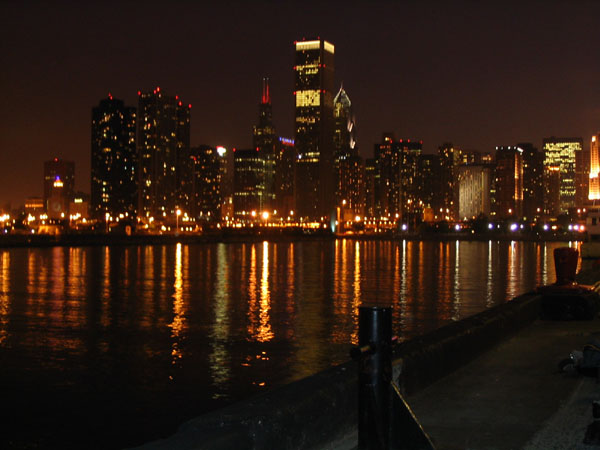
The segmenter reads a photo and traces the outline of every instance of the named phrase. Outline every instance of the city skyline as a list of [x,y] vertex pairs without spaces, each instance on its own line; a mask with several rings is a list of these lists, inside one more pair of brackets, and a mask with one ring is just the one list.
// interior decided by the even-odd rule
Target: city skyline
[[[0,206],[9,202],[16,208],[29,196],[42,196],[43,162],[55,157],[75,162],[76,189],[90,193],[90,109],[110,93],[130,105],[137,104],[137,93],[159,86],[170,93],[180,95],[191,103],[191,145],[222,145],[241,148],[250,147],[263,76],[270,79],[274,124],[279,136],[293,137],[293,40],[318,36],[336,44],[336,92],[342,82],[353,103],[359,153],[367,158],[383,132],[392,131],[399,137],[423,140],[423,153],[434,153],[445,140],[465,149],[493,151],[494,146],[527,141],[541,149],[542,139],[553,135],[582,137],[585,149],[600,128],[600,63],[594,54],[594,20],[600,12],[600,6],[592,3],[544,3],[475,5],[467,3],[414,5],[339,3],[318,6],[319,14],[310,14],[318,3],[287,3],[280,5],[259,2],[248,6],[237,4],[202,7],[180,2],[170,6],[154,2],[142,11],[133,4],[107,3],[78,6],[64,4],[42,5],[2,5],[4,51],[0,60],[5,70],[1,75],[5,98],[0,109],[3,126],[0,135]],[[163,33],[142,34],[152,19],[161,16],[165,26]],[[51,23],[65,23],[60,29]]]

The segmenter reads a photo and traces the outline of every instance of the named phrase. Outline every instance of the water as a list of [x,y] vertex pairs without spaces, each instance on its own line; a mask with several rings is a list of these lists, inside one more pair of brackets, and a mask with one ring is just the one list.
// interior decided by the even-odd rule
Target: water
[[541,284],[554,282],[553,249],[566,244],[513,242],[435,242],[325,240],[296,242],[226,243],[163,246],[67,247],[0,250],[0,393],[2,400],[0,420],[0,448],[123,448],[172,434],[182,421],[276,386],[301,378],[347,360],[350,346],[357,342],[357,309],[360,304],[378,303],[393,304],[395,333],[404,340],[502,303]]

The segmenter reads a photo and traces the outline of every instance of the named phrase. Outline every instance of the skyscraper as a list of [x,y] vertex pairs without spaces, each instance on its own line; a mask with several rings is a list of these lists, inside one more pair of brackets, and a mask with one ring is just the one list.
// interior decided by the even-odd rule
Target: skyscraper
[[345,90],[341,87],[333,101],[334,127],[333,141],[334,145],[334,157],[333,161],[336,205],[340,206],[345,199],[347,203],[346,207],[356,214],[362,215],[363,203],[360,197],[362,178],[362,161],[357,152],[355,136],[355,124],[352,112],[352,104]]
[[297,152],[295,197],[298,216],[313,219],[330,216],[334,209],[333,162],[333,110],[334,66],[334,47],[330,42],[320,39],[299,41],[295,43],[295,63],[294,67],[295,77],[295,147]]
[[277,155],[278,141],[272,119],[272,109],[268,78],[263,78],[261,101],[259,105],[259,118],[258,123],[253,129],[253,147],[259,152],[259,156],[264,159],[263,188],[263,192],[261,198],[262,203],[259,208],[271,210],[275,207],[275,170]]
[[242,150],[238,149],[234,151],[234,193],[233,202],[235,215],[242,218],[254,212],[255,215],[262,212],[261,207],[263,203],[262,198],[264,191],[264,160],[257,149],[250,149]]
[[[552,137],[543,139],[544,163],[545,173],[555,175],[558,170],[559,178],[559,200],[557,213],[567,213],[569,209],[576,207],[576,153],[582,151],[583,147],[583,140],[580,138],[560,138]],[[552,195],[548,189],[548,183],[545,182],[546,186],[545,193]]]
[[139,168],[138,217],[145,221],[152,217],[157,220],[174,221],[176,208],[186,209],[191,190],[192,162],[189,152],[190,142],[190,115],[191,105],[184,105],[178,96],[166,96],[158,86],[154,91],[139,92],[138,123],[138,154]]
[[544,189],[543,176],[544,172],[543,165],[544,157],[543,153],[538,151],[531,143],[521,143],[516,145],[523,150],[523,218],[529,221],[540,218],[543,214],[543,199]]
[[75,176],[75,166],[74,162],[54,158],[51,160],[44,162],[44,205],[49,216],[53,218],[63,218],[68,215],[68,209],[69,203],[74,196]]
[[512,217],[521,217],[523,204],[523,151],[520,147],[514,146],[496,147],[495,195],[495,200],[494,211],[497,218],[502,219],[506,219]]
[[589,185],[588,199],[591,201],[600,200],[600,180],[599,176],[600,172],[600,133],[595,134],[597,135],[592,136],[590,150],[590,162]]
[[444,143],[439,147],[438,152],[440,160],[440,193],[439,198],[434,207],[436,214],[439,209],[441,216],[450,220],[455,220],[458,216],[459,191],[458,186],[458,167],[461,160],[461,150],[454,147],[452,143]]
[[221,168],[221,157],[224,153],[224,149],[220,148],[221,154],[219,154],[219,149],[205,145],[195,147],[190,150],[193,168],[192,187],[190,201],[190,216],[197,221],[205,221],[209,222],[218,221],[221,216],[222,195],[221,188],[222,171]]
[[123,101],[114,98],[109,94],[108,98],[101,100],[98,106],[92,109],[91,144],[91,216],[96,219],[104,219],[106,213],[117,217],[120,213],[134,218],[137,206],[136,135],[136,108],[125,106]]

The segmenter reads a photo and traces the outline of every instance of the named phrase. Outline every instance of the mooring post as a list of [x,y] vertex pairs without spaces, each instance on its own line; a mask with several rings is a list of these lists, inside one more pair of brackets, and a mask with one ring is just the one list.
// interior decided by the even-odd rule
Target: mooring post
[[352,355],[359,363],[359,381],[358,450],[388,450],[390,442],[390,420],[391,398],[392,360],[391,356],[392,334],[392,322],[391,307],[369,306],[359,307],[359,347],[353,350]]

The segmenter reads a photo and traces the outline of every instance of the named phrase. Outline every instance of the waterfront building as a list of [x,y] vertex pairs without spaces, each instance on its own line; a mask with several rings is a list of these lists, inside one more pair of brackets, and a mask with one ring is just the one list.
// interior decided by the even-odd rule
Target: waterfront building
[[297,156],[293,139],[278,137],[278,149],[276,161],[275,178],[275,208],[283,218],[292,215],[295,210],[295,198],[294,194],[295,178],[295,167]]
[[520,147],[514,146],[501,146],[496,148],[496,164],[494,182],[495,187],[494,212],[495,217],[499,219],[504,219],[522,216],[523,200],[523,151]]
[[26,214],[33,216],[37,218],[46,212],[46,208],[44,200],[42,197],[28,197],[25,201],[24,208]]
[[108,98],[101,100],[98,106],[92,108],[91,140],[91,216],[98,220],[105,220],[106,215],[114,217],[122,216],[135,217],[137,207],[136,132],[136,108],[125,106],[124,101],[114,98],[109,94]]
[[440,189],[437,203],[434,207],[435,211],[439,211],[442,219],[449,220],[455,220],[458,216],[459,193],[458,184],[458,167],[460,163],[462,153],[460,149],[455,147],[452,143],[446,142],[441,145],[438,149],[438,153],[440,162]]
[[543,216],[544,180],[544,154],[530,143],[520,143],[516,145],[523,150],[523,219],[529,221],[537,220]]
[[364,215],[369,218],[373,218],[378,217],[376,213],[377,207],[376,194],[379,177],[377,167],[377,158],[369,158],[365,160],[364,171]]
[[261,156],[259,151],[255,149],[234,149],[234,188],[233,201],[234,215],[239,218],[246,218],[255,217],[262,212],[263,204],[264,182],[264,160]]
[[137,144],[139,168],[138,177],[138,216],[146,223],[152,218],[159,221],[175,221],[176,210],[187,209],[191,187],[192,161],[190,157],[190,120],[191,104],[184,104],[179,97],[166,95],[159,87],[149,92],[138,92],[139,105],[138,110],[138,140]]
[[295,79],[295,147],[297,153],[295,199],[298,217],[312,219],[328,218],[333,211],[335,200],[334,190],[333,147],[334,45],[320,38],[315,40],[295,41],[295,63],[294,67]]
[[484,213],[485,217],[490,217],[491,211],[491,206],[490,189],[492,181],[493,169],[493,165],[476,163],[477,164],[465,164],[458,167],[459,181],[459,217],[463,220],[473,219]]
[[591,158],[591,148],[582,147],[581,151],[577,151],[575,155],[575,208],[579,209],[585,206],[588,202]]
[[279,141],[276,135],[272,117],[272,109],[268,78],[263,78],[261,101],[259,105],[259,118],[258,123],[253,129],[253,147],[257,150],[264,161],[263,188],[261,209],[273,210],[275,206],[275,174],[278,145]]
[[590,162],[589,185],[588,200],[593,201],[600,200],[600,177],[599,179],[600,171],[600,132],[591,137],[590,154]]
[[190,149],[193,170],[191,196],[189,206],[189,215],[197,222],[212,222],[219,221],[221,217],[222,200],[221,187],[222,171],[221,167],[222,163],[222,159],[226,150],[222,147],[215,147],[206,145],[202,145]]
[[561,195],[560,191],[561,185],[561,174],[559,166],[545,166],[544,169],[544,215],[550,217],[555,217],[562,213],[561,208]]
[[74,194],[75,178],[75,162],[63,160],[55,157],[51,160],[44,162],[44,202],[47,213],[53,218],[63,218],[68,215],[68,205]]
[[436,199],[440,191],[440,164],[439,155],[435,154],[421,154],[418,159],[418,169],[417,173],[419,178],[418,187],[418,192],[417,196],[422,203],[424,209],[429,209],[435,214]]
[[[558,214],[567,213],[569,209],[576,207],[576,167],[577,153],[581,152],[583,148],[583,140],[580,138],[560,138],[553,137],[543,139],[544,163],[545,172],[548,176],[555,175],[551,168],[559,167],[559,195]],[[547,180],[545,192],[549,195],[554,195],[549,190],[547,184],[552,181]]]

